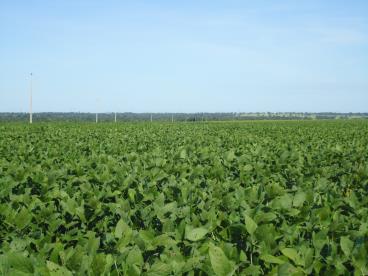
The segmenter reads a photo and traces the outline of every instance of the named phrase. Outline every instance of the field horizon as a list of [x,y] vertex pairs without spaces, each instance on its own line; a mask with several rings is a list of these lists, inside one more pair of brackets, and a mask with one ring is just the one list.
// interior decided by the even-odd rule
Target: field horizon
[[[319,120],[350,119],[368,119],[368,112],[362,113],[351,112],[349,113],[327,112],[321,112],[317,113],[311,112],[201,112],[191,113],[169,112],[144,112],[140,113],[128,112],[35,112],[32,115],[34,121],[87,121],[94,122],[98,116],[98,122],[119,121],[187,121],[191,122],[200,121],[233,121],[256,120]],[[0,121],[27,121],[29,118],[29,113],[23,112],[0,112]]]

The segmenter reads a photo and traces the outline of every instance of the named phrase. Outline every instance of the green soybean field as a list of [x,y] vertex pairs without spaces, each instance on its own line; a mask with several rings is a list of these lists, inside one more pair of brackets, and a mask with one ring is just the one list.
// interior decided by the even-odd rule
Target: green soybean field
[[368,120],[304,121],[267,121],[168,123],[162,122],[144,123],[35,123],[31,125],[5,122],[0,124],[0,275],[289,275],[368,275]]

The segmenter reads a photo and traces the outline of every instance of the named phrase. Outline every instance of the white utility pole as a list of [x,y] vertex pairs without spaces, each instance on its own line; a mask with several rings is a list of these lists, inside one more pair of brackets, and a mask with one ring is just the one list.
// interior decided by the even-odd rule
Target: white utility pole
[[172,113],[172,118],[171,119],[173,120],[171,120],[173,124],[174,120],[174,115]]
[[29,121],[31,125],[33,122],[33,114],[32,105],[33,97],[32,92],[33,94],[32,87],[32,75],[34,74],[30,73],[30,104],[29,117]]
[[153,119],[152,114],[151,113],[150,120],[152,123]]
[[117,121],[117,113],[115,111],[115,119],[114,120],[116,124]]
[[[100,105],[100,99],[98,98],[96,98],[97,109],[99,109]],[[95,122],[98,123],[98,111],[96,111],[96,118]]]

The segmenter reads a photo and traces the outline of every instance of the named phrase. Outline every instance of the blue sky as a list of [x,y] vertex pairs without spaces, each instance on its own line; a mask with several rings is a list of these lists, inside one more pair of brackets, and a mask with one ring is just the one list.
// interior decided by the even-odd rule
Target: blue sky
[[233,1],[202,0],[172,1],[77,1],[0,1],[0,112],[28,110],[29,71],[34,73],[34,111],[129,112],[208,112],[301,111],[368,112],[368,1],[325,0]]

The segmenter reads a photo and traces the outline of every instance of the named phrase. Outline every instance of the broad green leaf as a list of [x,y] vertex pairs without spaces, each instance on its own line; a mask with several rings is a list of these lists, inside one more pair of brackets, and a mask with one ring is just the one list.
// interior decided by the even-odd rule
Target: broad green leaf
[[249,164],[248,164],[244,166],[242,170],[248,172],[252,170],[253,168],[253,166]]
[[64,248],[63,244],[59,242],[55,244],[54,245],[52,252],[51,252],[49,260],[55,263],[57,263],[58,262],[59,254]]
[[248,215],[244,215],[245,221],[245,226],[247,231],[250,235],[254,235],[253,234],[257,228],[257,225],[252,218],[251,219]]
[[152,245],[155,246],[164,246],[169,247],[175,245],[176,243],[178,243],[166,234],[162,234],[164,235],[156,236],[152,242]]
[[92,232],[88,232],[90,233],[87,233],[88,240],[87,245],[87,251],[90,256],[94,256],[96,253],[100,245],[100,238],[96,238],[94,233]]
[[143,273],[141,273],[141,268],[134,264],[130,265],[128,263],[128,268],[127,275],[132,276],[139,276]]
[[243,250],[240,252],[239,260],[242,262],[246,262],[247,261],[247,257]]
[[141,230],[139,233],[140,238],[147,244],[151,244],[153,241],[155,237],[155,235],[153,231],[145,230]]
[[209,255],[212,268],[215,274],[219,276],[232,275],[234,271],[234,264],[228,260],[222,249],[218,247],[211,244],[210,243],[209,250]]
[[351,254],[354,244],[349,238],[349,237],[344,236],[346,237],[341,237],[340,241],[340,245],[342,250],[347,257],[349,257]]
[[263,275],[261,270],[261,266],[257,265],[250,264],[250,265],[243,270],[244,275],[250,275],[254,276]]
[[302,206],[306,199],[306,193],[302,191],[300,191],[296,193],[293,200],[293,205],[294,207],[298,207]]
[[184,149],[183,148],[180,152],[180,158],[183,159],[187,158],[187,151]]
[[51,275],[56,276],[71,276],[73,275],[68,269],[57,264],[53,262],[47,260],[46,265],[48,269],[51,274]]
[[281,250],[282,254],[284,255],[293,261],[295,262],[293,263],[299,264],[300,260],[298,253],[295,249],[291,248],[285,248]]
[[289,263],[285,263],[278,266],[278,268],[277,275],[282,276],[299,276],[304,275],[303,273],[302,275],[301,271],[297,271],[299,270],[291,264]]
[[226,161],[230,162],[234,160],[236,158],[235,154],[233,150],[231,150],[227,152],[226,153],[225,155]]
[[137,267],[141,267],[142,266],[144,262],[141,251],[138,247],[134,247],[129,253],[127,257],[126,262],[130,265],[134,265],[132,264],[139,266]]
[[204,238],[208,232],[208,230],[202,227],[197,228],[193,228],[193,229],[187,226],[185,230],[185,235],[186,239],[190,240],[191,241],[198,241]]
[[261,213],[257,214],[255,218],[258,223],[261,222],[269,222],[275,220],[277,217],[275,213],[271,212],[266,212],[268,213]]
[[160,211],[164,214],[168,212],[172,212],[176,210],[177,206],[177,202],[173,201],[175,202],[172,202],[167,204],[163,207],[162,207]]
[[271,255],[265,254],[267,255],[261,255],[260,258],[261,259],[264,261],[268,263],[277,264],[282,264],[286,262],[278,257],[276,257]]
[[106,256],[103,254],[98,254],[94,256],[93,261],[91,266],[92,270],[93,271],[95,275],[103,275],[105,271],[106,265]]
[[69,269],[77,271],[81,266],[83,262],[83,260],[86,256],[85,255],[85,250],[79,246],[77,246],[77,247],[73,249],[73,254],[68,260],[67,264]]
[[283,196],[279,197],[280,203],[281,208],[285,210],[289,210],[291,208],[292,204],[293,196],[288,193],[284,194]]
[[31,213],[25,208],[23,207],[19,213],[15,216],[14,221],[15,224],[19,230],[21,230],[27,226],[31,221],[32,217]]
[[170,266],[171,265],[166,264],[162,262],[158,261],[159,262],[155,262],[148,271],[146,275],[149,276],[161,276],[170,275],[172,270]]
[[121,219],[120,219],[117,224],[115,229],[114,236],[115,234],[115,238],[120,239],[122,237],[124,229],[126,229],[128,227],[125,222]]
[[11,267],[16,270],[26,273],[33,273],[34,271],[34,267],[30,259],[26,257],[19,253],[11,253],[6,255],[6,260],[10,266]]
[[76,214],[76,208],[78,207],[77,203],[73,198],[69,198],[67,201],[62,203],[63,207],[68,213],[72,215]]
[[132,189],[128,189],[128,193],[129,199],[133,202],[135,201],[136,191],[137,190]]

